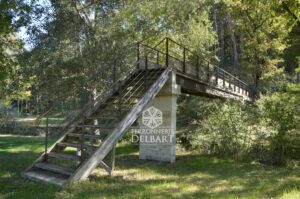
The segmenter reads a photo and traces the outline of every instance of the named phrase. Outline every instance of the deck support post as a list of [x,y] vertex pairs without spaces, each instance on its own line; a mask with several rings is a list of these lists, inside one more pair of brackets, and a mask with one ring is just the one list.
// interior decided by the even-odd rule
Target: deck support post
[[[140,153],[139,155],[140,159],[155,160],[160,161],[171,162],[175,162],[176,156],[176,117],[177,101],[177,97],[180,93],[180,87],[176,83],[176,76],[175,72],[171,72],[170,78],[165,85],[158,94],[143,111],[142,116],[139,121],[140,125],[140,132],[145,132],[144,134],[140,133],[139,151]],[[154,128],[148,127],[146,119],[153,119],[151,118],[144,118],[148,110],[153,110],[152,107],[154,107],[154,113],[159,113],[161,116],[161,123]]]

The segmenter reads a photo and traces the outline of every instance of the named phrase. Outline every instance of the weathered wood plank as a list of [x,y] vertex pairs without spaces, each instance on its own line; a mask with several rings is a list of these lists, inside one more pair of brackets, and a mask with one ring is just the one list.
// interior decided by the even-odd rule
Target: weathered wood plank
[[75,170],[73,169],[68,168],[52,164],[46,163],[37,163],[33,166],[40,169],[42,169],[53,172],[69,176],[73,174]]
[[22,176],[36,182],[43,183],[48,183],[55,184],[61,186],[62,186],[67,183],[67,179],[43,173],[35,171],[28,171],[30,172],[23,173]]
[[51,153],[47,154],[49,157],[58,158],[69,160],[75,161],[79,161],[80,160],[80,156],[70,154],[59,152],[49,152]]

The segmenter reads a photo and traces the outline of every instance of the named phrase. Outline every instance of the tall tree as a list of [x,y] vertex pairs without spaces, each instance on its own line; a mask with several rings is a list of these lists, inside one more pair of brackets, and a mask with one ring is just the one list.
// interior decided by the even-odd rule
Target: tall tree
[[238,31],[243,33],[243,48],[244,50],[241,56],[241,63],[243,70],[252,75],[248,78],[252,83],[252,90],[255,98],[258,98],[260,92],[266,91],[271,80],[275,78],[277,74],[282,73],[281,66],[283,66],[283,58],[282,60],[283,51],[286,47],[285,39],[287,35],[287,29],[288,19],[276,13],[275,11],[279,5],[269,0],[257,1],[259,0],[246,0],[242,1],[236,0],[234,1],[227,2],[227,11],[234,17]]
[[[25,25],[29,20],[29,14],[30,8],[29,4],[25,1],[19,0],[8,0],[4,1],[0,1],[0,91],[0,100],[9,97],[9,95],[16,94],[16,91],[22,91],[24,82],[22,83],[20,75],[20,67],[18,64],[17,56],[21,51],[22,43],[17,37],[17,31],[19,27]],[[18,96],[20,97],[21,92]]]

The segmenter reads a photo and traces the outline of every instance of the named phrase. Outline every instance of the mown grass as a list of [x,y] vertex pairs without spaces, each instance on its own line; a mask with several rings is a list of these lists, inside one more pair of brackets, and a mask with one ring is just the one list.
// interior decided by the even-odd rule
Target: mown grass
[[55,198],[59,199],[68,198],[88,199],[93,198],[300,198],[300,170],[266,166],[255,164],[247,164],[218,158],[210,157],[184,152],[178,152],[176,164],[162,163],[151,161],[138,160],[138,147],[124,144],[120,144],[117,149],[116,170],[113,177],[108,176],[98,168],[88,180],[78,184],[72,184],[63,188],[52,185],[47,185],[35,183],[24,179],[20,177],[21,172],[43,151],[43,138],[39,137],[26,137],[22,136],[0,135],[0,198],[9,199],[38,199]]

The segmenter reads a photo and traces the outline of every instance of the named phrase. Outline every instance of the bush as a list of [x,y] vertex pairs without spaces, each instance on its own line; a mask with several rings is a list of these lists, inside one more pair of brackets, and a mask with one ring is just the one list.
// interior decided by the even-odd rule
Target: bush
[[178,121],[178,129],[179,133],[177,135],[178,141],[185,149],[193,149],[205,154],[213,154],[238,158],[254,159],[264,163],[278,164],[282,164],[288,161],[300,159],[300,94],[293,89],[289,92],[279,92],[263,96],[257,103],[253,104],[236,101],[231,101],[207,100],[197,97],[190,97],[182,101],[179,106],[179,117],[183,119]]
[[209,117],[211,113],[217,110],[222,103],[219,99],[213,100],[209,99],[205,97],[191,96],[183,96],[178,100],[179,102],[177,117],[177,127],[178,131],[176,136],[179,144],[184,148],[189,150],[197,147],[197,143],[194,143],[195,135],[197,135],[197,131],[201,126],[201,121],[202,121]]
[[298,96],[292,94],[286,93],[275,93],[270,95],[264,96],[260,99],[258,103],[261,115],[261,125],[267,126],[275,131],[273,135],[270,139],[271,144],[269,149],[272,153],[272,164],[280,164],[284,163],[286,156],[293,156],[300,152],[298,134],[299,136],[299,112],[300,108]]
[[251,144],[251,136],[249,126],[249,117],[247,111],[245,110],[246,106],[243,102],[227,102],[222,106],[218,109],[213,112],[209,117],[201,122],[202,128],[198,129],[197,134],[194,139],[195,145],[202,146],[200,147],[202,152],[228,156],[240,157],[249,151]]
[[[214,100],[204,101],[199,99],[193,99],[193,98],[185,101],[180,104],[180,116],[186,118],[189,123],[186,123],[184,130],[181,129],[178,137],[180,144],[184,146],[187,149],[194,149],[206,154],[213,154],[227,156],[241,157],[251,149],[252,141],[251,127],[255,114],[254,109],[245,103],[237,101],[222,101]],[[192,103],[195,106],[191,106]]]

